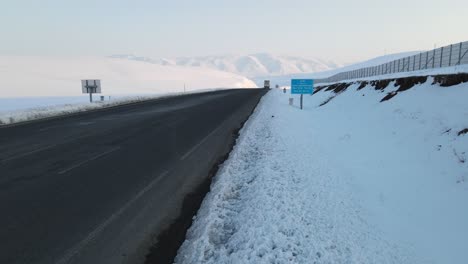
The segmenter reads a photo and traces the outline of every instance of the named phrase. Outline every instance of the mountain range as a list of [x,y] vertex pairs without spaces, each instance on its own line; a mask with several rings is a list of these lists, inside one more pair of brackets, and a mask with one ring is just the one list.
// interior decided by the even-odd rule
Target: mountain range
[[214,69],[233,73],[244,76],[248,78],[253,78],[283,75],[326,71],[338,68],[345,65],[331,61],[315,58],[304,58],[292,56],[282,56],[265,53],[256,53],[258,54],[240,55],[231,55],[209,56],[190,57],[162,58],[155,59],[151,58],[132,55],[112,55],[111,58],[116,58],[140,61],[167,66],[177,66],[200,67]]

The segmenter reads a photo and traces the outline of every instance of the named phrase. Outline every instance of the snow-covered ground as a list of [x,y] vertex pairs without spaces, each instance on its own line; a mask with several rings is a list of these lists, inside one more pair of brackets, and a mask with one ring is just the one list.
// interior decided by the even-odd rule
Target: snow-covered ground
[[[149,63],[112,58],[88,57],[47,57],[25,56],[0,56],[0,77],[2,81],[0,85],[0,122],[4,124],[59,114],[81,111],[145,99],[183,92],[185,87],[186,92],[193,92],[224,88],[251,88],[257,86],[252,81],[242,76],[226,72],[209,69],[175,66],[162,66]],[[81,79],[101,79],[103,93],[94,95],[94,100],[99,100],[102,94],[107,102],[111,97],[112,102],[89,104],[89,96],[81,94]]]
[[298,96],[294,96],[294,106],[287,105],[290,94],[284,94],[279,90],[273,90],[264,97],[252,117],[246,124],[231,155],[219,171],[176,259],[176,263],[439,263],[463,264],[468,258],[468,212],[466,205],[468,198],[468,164],[465,159],[468,148],[468,134],[459,133],[468,127],[468,83],[447,87],[432,84],[433,78],[429,77],[427,82],[400,93],[388,101],[379,102],[387,93],[398,89],[392,83],[382,92],[369,85],[358,91],[359,84],[354,84],[323,106],[318,106],[335,94],[331,91],[321,91],[312,96],[304,96],[304,111],[297,108]]
[[111,58],[91,57],[45,57],[23,56],[0,56],[0,77],[2,81],[0,87],[0,97],[65,96],[77,96],[81,94],[81,79],[101,79],[103,95],[111,95],[124,94],[128,95],[179,92],[184,91],[184,83],[187,91],[214,88],[250,88],[256,86],[252,81],[240,75],[209,69],[175,66],[163,66],[149,63]]

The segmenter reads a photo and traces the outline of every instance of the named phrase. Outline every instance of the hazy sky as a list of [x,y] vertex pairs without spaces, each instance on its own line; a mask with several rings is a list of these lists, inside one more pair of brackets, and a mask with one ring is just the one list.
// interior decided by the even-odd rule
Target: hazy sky
[[198,55],[237,54],[264,52],[287,55],[312,56],[344,62],[348,62],[395,52],[430,49],[437,46],[468,40],[468,0],[385,0],[357,0],[351,1],[329,0],[318,1],[306,0],[234,0],[230,1],[214,0],[183,1],[135,0],[131,1],[115,0],[36,0],[32,1],[14,0],[0,0],[0,55],[106,55],[131,53],[137,55],[157,57],[191,56]]

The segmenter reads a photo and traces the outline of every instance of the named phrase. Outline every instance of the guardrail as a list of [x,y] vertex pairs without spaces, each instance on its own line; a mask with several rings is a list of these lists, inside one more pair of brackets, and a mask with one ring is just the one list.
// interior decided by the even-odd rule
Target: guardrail
[[315,79],[315,83],[328,83],[351,79],[355,79],[387,74],[403,72],[408,72],[429,69],[447,67],[465,64],[468,64],[468,41],[465,41],[424,52],[411,56],[403,58],[379,65],[339,73],[327,78]]

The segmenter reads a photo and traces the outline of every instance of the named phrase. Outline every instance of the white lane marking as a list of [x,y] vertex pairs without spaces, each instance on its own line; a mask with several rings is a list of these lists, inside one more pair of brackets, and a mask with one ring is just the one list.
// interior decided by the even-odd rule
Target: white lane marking
[[61,126],[56,125],[55,126],[51,126],[42,128],[37,131],[40,132],[47,131],[47,130],[59,127]]
[[87,237],[77,244],[68,250],[65,255],[56,262],[56,264],[64,264],[69,263],[71,259],[75,256],[86,246],[91,242],[96,239],[97,236],[110,224],[116,219],[122,215],[127,209],[141,197],[145,194],[157,183],[165,176],[170,172],[166,170],[155,179],[148,185],[144,188],[135,196],[121,207],[118,211],[114,213],[101,224],[90,233],[89,233]]
[[88,125],[96,123],[93,121],[82,121],[84,122],[79,122],[76,124],[73,125],[83,126],[87,126]]
[[219,130],[222,126],[223,123],[224,125],[224,121],[221,125],[216,128],[211,132],[204,138],[198,143],[194,146],[181,157],[180,160],[184,160],[185,159],[190,155],[198,148],[211,136]]
[[75,140],[78,140],[82,138],[88,137],[90,135],[83,135],[78,137],[64,140],[65,141],[61,142],[47,146],[42,147],[28,152],[15,155],[11,157],[0,160],[0,163],[10,161],[15,159],[20,158],[39,152],[56,147],[61,145],[66,144]]
[[24,153],[14,156],[4,159],[3,158],[0,162],[5,162],[19,158],[33,154],[38,152],[52,148],[58,145],[59,144],[54,144],[52,145],[51,145],[40,148]]
[[58,172],[58,174],[63,174],[81,166],[84,165],[84,164],[97,159],[104,156],[116,151],[120,149],[120,147],[116,147],[114,148],[109,150],[94,156],[81,162],[74,165],[68,168]]

